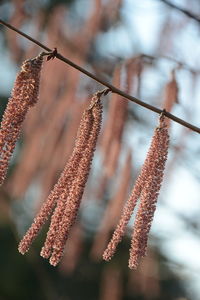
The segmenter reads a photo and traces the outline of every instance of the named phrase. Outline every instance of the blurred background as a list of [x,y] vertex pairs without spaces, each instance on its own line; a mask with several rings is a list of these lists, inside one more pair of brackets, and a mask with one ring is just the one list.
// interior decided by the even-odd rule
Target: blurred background
[[[57,268],[53,267],[38,255],[44,242],[48,224],[34,242],[29,253],[24,256],[18,253],[17,246],[19,241],[31,224],[36,213],[57,180],[72,150],[81,114],[92,94],[103,87],[57,59],[45,63],[42,71],[39,102],[28,114],[21,138],[17,145],[11,162],[7,179],[0,191],[0,300],[24,299],[73,300],[85,299],[116,300],[124,299],[129,300],[164,299],[171,300],[200,300],[200,223],[199,219],[200,211],[199,199],[200,183],[200,142],[199,135],[173,122],[170,127],[171,143],[164,183],[160,195],[149,239],[148,256],[141,261],[138,271],[128,270],[128,262],[130,239],[134,218],[130,222],[127,232],[114,257],[109,263],[102,261],[102,253],[119,218],[122,209],[144,160],[154,129],[157,124],[158,115],[120,97],[115,95],[107,95],[103,101],[104,117],[101,134],[77,221],[67,242],[65,255]],[[181,118],[199,127],[200,101],[199,81],[200,77],[200,18],[200,0],[142,0],[46,0],[30,1],[16,0],[14,1],[0,1],[0,18],[8,22],[42,42],[50,48],[57,47],[60,53],[95,74],[132,95],[160,108],[164,108]],[[17,73],[23,60],[37,56],[41,49],[29,41],[1,25],[0,40],[0,112],[2,116]]]

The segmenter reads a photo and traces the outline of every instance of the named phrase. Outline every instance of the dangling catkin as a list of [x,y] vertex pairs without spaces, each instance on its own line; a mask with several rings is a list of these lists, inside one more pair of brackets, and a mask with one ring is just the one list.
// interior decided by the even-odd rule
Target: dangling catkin
[[[164,119],[162,115],[159,127],[155,129],[151,144],[144,163],[140,173],[133,188],[132,192],[125,206],[120,220],[118,225],[113,234],[112,238],[104,252],[103,256],[104,260],[110,260],[116,250],[117,245],[121,240],[125,232],[126,227],[130,219],[139,197],[143,198],[147,193],[153,193],[153,203],[156,201],[161,184],[166,159],[166,155],[168,147],[168,133]],[[155,184],[154,176],[156,178],[160,176],[161,178],[158,179],[158,184]],[[129,266],[132,267],[132,261],[130,260]],[[148,216],[148,209],[145,209],[145,212]],[[138,234],[144,234],[140,230]],[[145,200],[142,201],[144,207]],[[153,204],[152,206],[152,212],[153,210]],[[153,215],[153,212],[150,213]],[[149,221],[150,223],[151,217]]]
[[100,97],[97,92],[92,99],[91,103],[88,109],[85,110],[83,114],[76,140],[75,147],[69,160],[57,183],[54,187],[40,211],[34,220],[34,222],[20,243],[18,250],[23,254],[27,252],[32,242],[52,211],[55,205],[57,205],[53,215],[52,215],[50,227],[48,232],[45,244],[41,252],[41,256],[48,258],[53,250],[50,260],[51,265],[56,265],[60,260],[63,255],[64,246],[70,229],[75,220],[85,186],[88,176],[100,129],[102,114],[102,106],[100,102]]
[[162,117],[160,120],[160,126],[156,130],[154,137],[154,148],[155,146],[154,160],[152,163],[152,170],[150,175],[147,180],[143,189],[142,190],[140,198],[140,203],[135,222],[134,226],[130,252],[129,267],[132,269],[137,267],[140,258],[145,256],[146,253],[148,236],[153,218],[156,207],[157,200],[161,186],[162,181],[164,173],[165,165],[167,158],[169,143],[169,137],[165,122]]
[[[30,245],[38,233],[39,231],[46,221],[51,213],[58,199],[62,192],[64,187],[66,188],[66,183],[68,180],[68,186],[69,186],[74,177],[76,168],[79,164],[80,156],[85,146],[86,141],[90,131],[91,123],[91,111],[88,110],[84,112],[82,117],[77,135],[75,146],[71,156],[68,161],[58,181],[55,185],[44,204],[42,206],[38,214],[35,218],[33,223],[22,240],[19,245],[19,251],[23,254],[29,250]],[[52,215],[52,222],[54,218]]]
[[35,58],[24,61],[22,65],[21,70],[17,76],[12,92],[11,97],[8,101],[8,103],[2,119],[0,131],[0,184],[2,184],[5,179],[9,161],[11,157],[15,147],[16,142],[19,137],[21,130],[22,124],[30,107],[36,104],[38,100],[39,89],[40,75],[41,68],[43,60],[43,52]]
[[[102,106],[99,98],[94,97],[91,104],[92,108],[91,109],[93,118],[92,127],[86,148],[84,150],[83,155],[80,161],[79,166],[76,172],[77,172],[73,182],[72,181],[71,187],[68,193],[64,192],[64,196],[67,201],[65,207],[62,219],[60,222],[58,230],[53,245],[53,251],[50,259],[50,263],[55,266],[57,265],[63,255],[65,244],[69,234],[69,231],[74,222],[76,218],[80,203],[84,190],[85,185],[89,174],[91,164],[96,146],[97,140],[100,130],[101,123],[102,117]],[[51,225],[49,230],[51,232]]]

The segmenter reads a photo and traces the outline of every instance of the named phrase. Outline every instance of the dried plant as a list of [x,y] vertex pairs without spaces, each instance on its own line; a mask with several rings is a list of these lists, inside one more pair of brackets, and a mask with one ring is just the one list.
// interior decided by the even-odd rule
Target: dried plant
[[146,159],[134,186],[131,194],[124,208],[121,218],[117,227],[113,234],[112,238],[103,254],[103,259],[109,261],[115,252],[118,244],[121,240],[125,232],[126,227],[130,219],[139,197],[141,197],[141,202],[136,219],[136,223],[130,253],[129,267],[134,268],[137,264],[139,258],[145,255],[148,235],[155,209],[156,202],[161,185],[167,154],[169,137],[167,127],[163,116],[161,116],[159,126],[155,130],[149,150]]
[[97,140],[99,134],[102,116],[102,106],[100,100],[101,93],[97,93],[92,99],[88,109],[85,110],[81,121],[74,149],[71,156],[68,161],[66,166],[60,177],[40,211],[34,220],[34,222],[22,240],[19,245],[19,251],[23,254],[28,251],[30,245],[51,213],[55,205],[57,205],[53,215],[52,215],[50,227],[47,236],[45,244],[41,252],[42,257],[48,258],[51,254],[50,263],[53,265],[57,265],[63,255],[64,247],[69,231],[75,220],[89,172]]

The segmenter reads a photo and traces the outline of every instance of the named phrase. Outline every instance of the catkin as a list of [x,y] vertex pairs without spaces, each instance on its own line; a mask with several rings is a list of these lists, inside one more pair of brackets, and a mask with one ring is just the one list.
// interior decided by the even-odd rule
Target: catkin
[[157,200],[161,186],[162,181],[164,173],[165,165],[167,158],[169,144],[169,140],[168,131],[164,122],[164,120],[161,120],[160,125],[156,130],[154,137],[154,148],[155,146],[154,160],[152,163],[152,170],[143,189],[142,190],[140,198],[140,203],[135,222],[132,237],[130,253],[129,266],[131,269],[135,269],[138,265],[140,258],[145,256],[146,254],[148,236],[153,218],[156,207]]
[[15,81],[14,86],[2,119],[0,131],[0,184],[2,184],[5,179],[9,161],[12,155],[18,138],[19,138],[23,122],[30,107],[36,104],[38,100],[40,77],[40,73],[43,60],[43,53],[42,53],[34,59],[30,59],[23,62],[21,69]]
[[64,248],[69,231],[76,218],[81,199],[83,194],[85,185],[88,177],[101,125],[102,117],[102,106],[100,100],[100,96],[97,92],[93,97],[89,106],[84,112],[82,117],[77,136],[74,149],[57,183],[54,187],[49,196],[36,217],[33,223],[18,246],[19,252],[23,254],[28,251],[32,242],[56,205],[55,210],[51,218],[51,223],[44,246],[41,251],[41,255],[45,258],[50,258],[50,263],[55,266],[60,260],[63,255]]
[[[161,184],[166,160],[167,156],[168,142],[168,133],[165,121],[162,115],[160,119],[159,127],[155,129],[154,133],[148,153],[140,173],[136,181],[131,194],[125,206],[121,217],[119,222],[107,247],[103,254],[103,259],[109,261],[115,253],[117,245],[121,240],[125,232],[126,227],[130,219],[137,202],[141,196],[141,206],[144,207],[144,215],[148,215],[148,207],[149,203],[146,204],[147,199],[146,195],[150,196],[152,194],[151,200],[152,204],[150,216],[148,220],[148,224],[150,224],[153,217],[153,213],[155,209],[155,204]],[[142,219],[140,230],[136,227],[136,231],[141,238],[141,241],[144,237],[147,241],[147,236],[150,228],[149,229],[145,229],[146,235],[141,228],[145,227],[145,223]],[[139,246],[136,246],[136,251],[142,251],[138,256],[143,256],[146,249],[146,244],[141,242]],[[131,268],[135,266],[133,259],[134,255],[132,250],[135,246],[136,241],[134,241],[130,252],[131,256],[129,263],[129,265]],[[138,223],[141,218],[141,208],[138,213],[139,215],[136,219],[136,224]],[[143,250],[139,249],[143,246]],[[159,181],[155,183],[157,179]],[[145,207],[144,202],[146,205]]]
[[[19,245],[19,251],[23,254],[28,251],[31,244],[34,239],[48,218],[54,208],[59,197],[62,193],[63,189],[66,188],[66,183],[68,180],[68,185],[70,184],[75,174],[76,168],[78,165],[80,158],[80,154],[84,146],[86,141],[85,139],[88,135],[90,130],[91,114],[90,110],[89,112],[84,112],[83,116],[80,123],[79,130],[77,134],[75,146],[71,156],[68,161],[58,181],[53,188],[44,204],[42,206],[39,212],[35,218],[33,223],[27,232],[22,240]],[[53,214],[52,219],[52,223],[55,218]]]
[[[63,255],[65,244],[69,234],[69,231],[74,222],[76,218],[80,203],[84,190],[85,185],[89,174],[91,164],[96,146],[97,140],[100,130],[101,123],[102,117],[102,106],[99,98],[93,98],[94,104],[92,102],[92,108],[91,108],[93,119],[92,126],[89,138],[87,142],[87,146],[85,148],[77,170],[77,172],[68,194],[63,193],[67,200],[62,219],[60,222],[56,237],[54,241],[53,247],[53,251],[50,259],[50,263],[55,266],[60,260]],[[51,226],[50,229],[51,232]]]

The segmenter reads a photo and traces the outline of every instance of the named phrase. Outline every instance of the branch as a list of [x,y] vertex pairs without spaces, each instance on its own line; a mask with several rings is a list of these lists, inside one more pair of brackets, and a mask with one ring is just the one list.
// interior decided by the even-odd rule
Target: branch
[[[119,95],[141,106],[154,112],[159,114],[163,113],[165,116],[174,121],[182,125],[183,126],[188,128],[195,132],[200,133],[200,128],[193,125],[189,123],[162,109],[160,109],[154,106],[144,102],[135,97],[132,96],[126,93],[112,85],[105,80],[96,76],[80,66],[76,64],[67,58],[63,56],[59,53],[56,53],[56,57],[60,60],[71,66],[76,69],[103,85],[107,87],[110,91]],[[21,35],[39,46],[47,51],[52,52],[52,50],[46,46],[30,36],[19,30],[13,26],[0,19],[0,23]]]
[[172,8],[173,8],[181,12],[187,16],[191,18],[199,23],[200,23],[200,18],[197,16],[193,14],[187,10],[179,7],[172,3],[167,0],[160,0],[160,1],[169,6]]
[[200,72],[200,70],[198,69],[194,69],[185,63],[178,60],[173,57],[166,55],[159,55],[159,54],[155,56],[143,53],[137,56],[140,57],[148,59],[151,61],[157,60],[160,59],[165,59],[169,61],[171,61],[177,64],[178,67],[183,68],[186,70],[187,70],[193,74],[199,74]]

